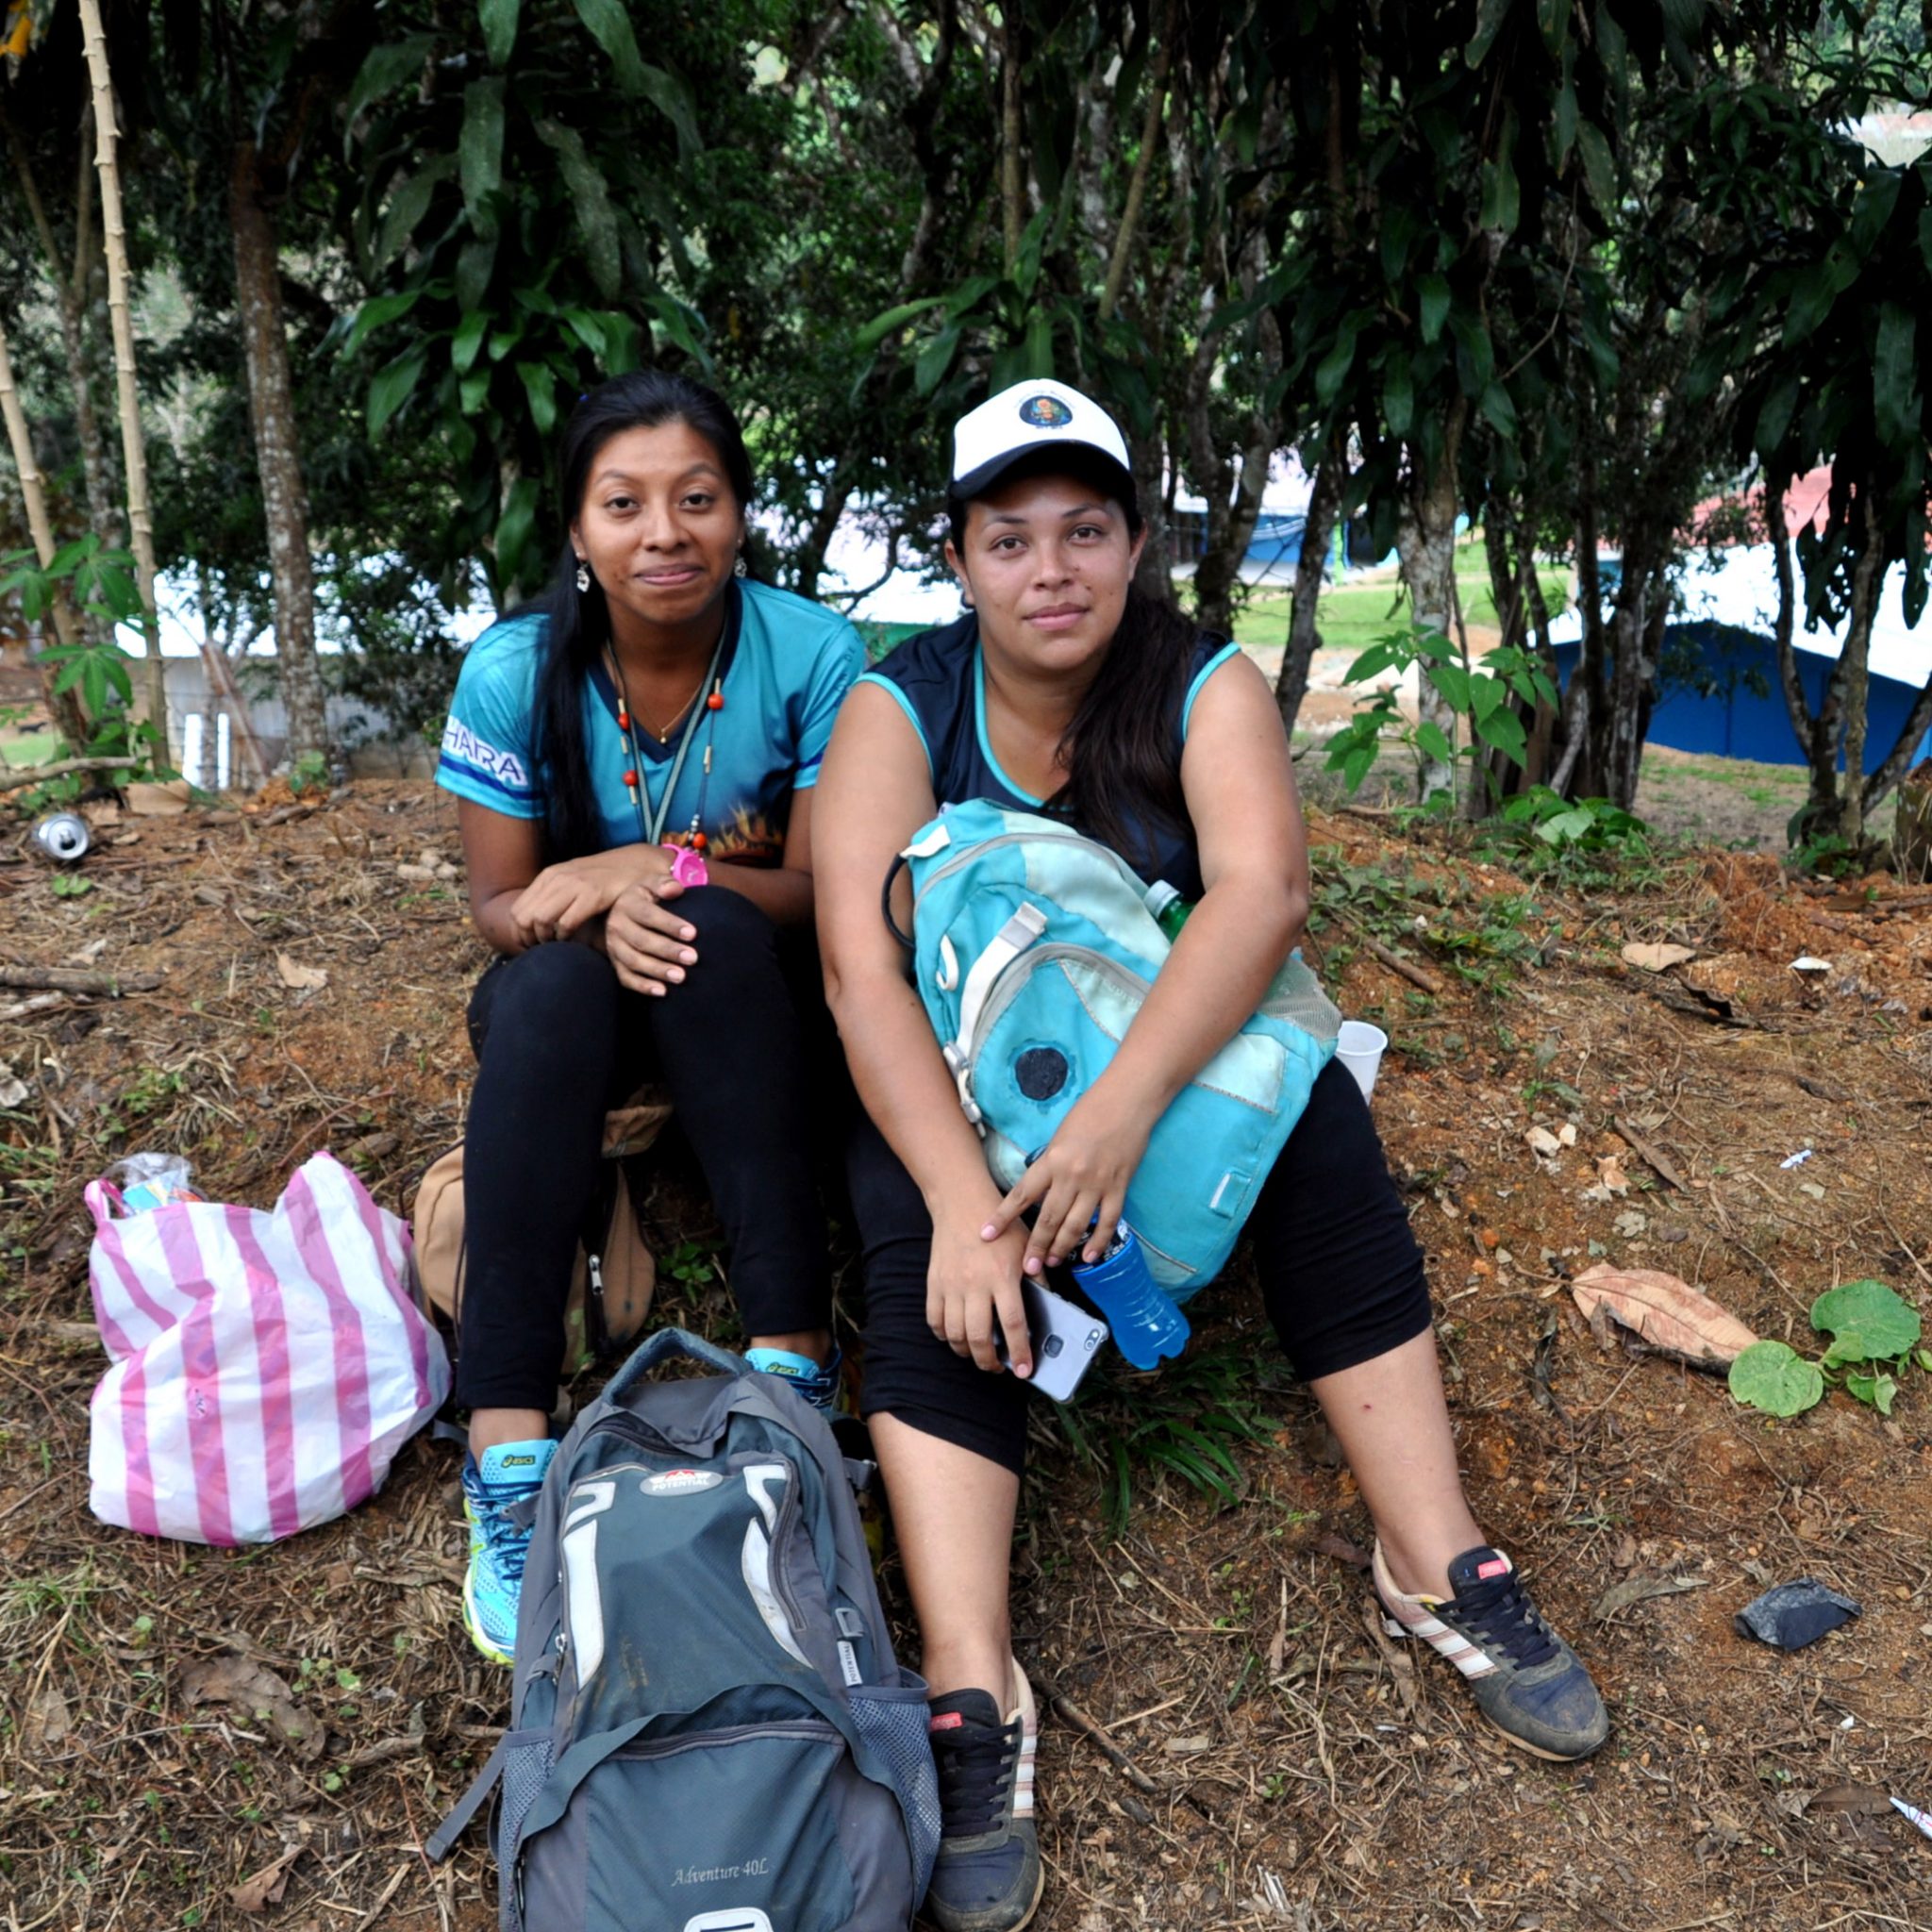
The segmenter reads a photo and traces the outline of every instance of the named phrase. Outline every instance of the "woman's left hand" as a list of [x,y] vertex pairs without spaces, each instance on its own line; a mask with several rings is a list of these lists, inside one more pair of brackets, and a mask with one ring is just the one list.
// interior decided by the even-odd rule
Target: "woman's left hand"
[[608,912],[629,885],[641,882],[654,884],[669,877],[672,861],[667,847],[631,844],[544,867],[515,900],[509,915],[518,938],[525,946],[571,938],[591,922]]
[[1110,1104],[1098,1087],[1074,1105],[1052,1138],[982,1229],[984,1240],[997,1240],[1030,1206],[1039,1208],[1023,1263],[1029,1277],[1075,1255],[1096,1261],[1107,1254],[1124,1207],[1127,1188],[1145,1152],[1153,1123]]

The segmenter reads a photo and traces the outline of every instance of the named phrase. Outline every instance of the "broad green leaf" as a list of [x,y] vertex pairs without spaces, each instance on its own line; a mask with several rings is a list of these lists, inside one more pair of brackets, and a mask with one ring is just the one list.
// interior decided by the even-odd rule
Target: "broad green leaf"
[[1620,96],[1627,95],[1629,89],[1627,42],[1623,29],[1607,0],[1600,0],[1595,11],[1595,37],[1600,58],[1615,91]]
[[1502,752],[1520,767],[1525,762],[1527,751],[1526,736],[1521,720],[1513,710],[1502,708],[1480,720],[1476,726],[1477,733],[1486,743]]
[[353,354],[373,333],[407,313],[414,306],[422,291],[418,289],[374,298],[361,305],[343,345],[343,354]]
[[1439,339],[1451,308],[1452,299],[1449,286],[1445,278],[1439,275],[1430,274],[1418,277],[1419,323],[1422,340],[1424,344],[1432,344]]
[[1469,688],[1470,708],[1473,718],[1479,724],[1491,716],[1505,701],[1507,695],[1506,688],[1499,678],[1486,674],[1476,674],[1471,677]]
[[1855,1398],[1875,1407],[1883,1415],[1890,1415],[1898,1385],[1892,1376],[1882,1372],[1867,1374],[1853,1371],[1846,1374],[1844,1387]]
[[1870,1278],[1845,1283],[1819,1297],[1811,1310],[1812,1326],[1822,1332],[1828,1332],[1834,1337],[1824,1359],[1827,1368],[1850,1362],[1892,1360],[1917,1345],[1923,1328],[1920,1315],[1889,1286]]
[[461,379],[458,388],[458,407],[460,414],[465,417],[475,414],[483,406],[490,391],[493,371],[488,366],[475,369]]
[[451,351],[452,364],[459,375],[467,373],[474,364],[480,350],[491,319],[488,311],[475,311],[463,316],[453,334]]
[[620,88],[630,94],[642,92],[642,65],[630,15],[622,0],[572,0],[580,21],[610,58]]
[[455,172],[456,158],[444,155],[430,162],[404,181],[392,193],[373,254],[371,270],[377,275],[405,247],[427,210],[435,189]]
[[1790,429],[1800,393],[1799,376],[1794,373],[1788,373],[1775,382],[1767,394],[1758,413],[1754,439],[1756,448],[1761,455],[1771,455],[1780,449]]
[[501,186],[505,123],[505,78],[499,75],[475,80],[465,89],[463,119],[458,142],[459,175],[466,207],[478,231],[493,232],[496,221],[484,204]]
[[1561,60],[1567,40],[1572,0],[1538,0],[1537,10],[1539,27],[1545,44],[1553,59]]
[[1917,443],[1923,452],[1924,439],[1918,424],[1922,407],[1916,388],[1915,323],[1913,312],[1895,301],[1880,305],[1877,322],[1873,384],[1876,426],[1883,441],[1900,450]]
[[658,325],[685,354],[700,364],[708,364],[708,356],[700,336],[701,320],[694,311],[667,293],[659,291],[651,301],[650,307]]
[[1467,713],[1470,708],[1470,676],[1459,664],[1438,660],[1424,665],[1424,675],[1440,692],[1452,708],[1459,713]]
[[[942,299],[948,315],[956,318],[963,315],[1001,284],[1003,277],[990,275],[970,277]],[[922,303],[911,307],[922,308],[927,305]]]
[[547,364],[519,361],[514,367],[527,395],[532,422],[540,434],[547,436],[554,426],[557,417],[557,377]]
[[646,98],[673,123],[683,154],[695,153],[703,144],[698,132],[695,105],[687,87],[667,70],[641,61],[629,11],[623,0],[572,0],[578,17],[609,57],[621,90]]
[[1799,1357],[1786,1342],[1764,1339],[1741,1351],[1727,1374],[1731,1395],[1740,1403],[1775,1416],[1792,1417],[1816,1405],[1823,1398],[1824,1382],[1818,1365]]
[[537,479],[525,476],[518,478],[508,494],[495,534],[495,558],[499,581],[505,586],[528,581],[532,574],[526,569],[527,554],[533,542],[540,492]]
[[1516,121],[1513,108],[1505,108],[1495,156],[1485,161],[1481,169],[1482,193],[1479,225],[1486,230],[1511,235],[1519,225],[1521,209],[1520,185],[1513,158]]
[[1478,68],[1487,58],[1508,14],[1512,0],[1481,0],[1475,30],[1464,50],[1465,63],[1472,69]]
[[592,357],[602,361],[608,351],[607,319],[605,315],[579,308],[568,307],[561,310],[559,319]]
[[423,373],[426,360],[426,349],[418,345],[403,354],[377,374],[371,383],[368,403],[368,431],[372,440],[378,436],[413,391]]
[[1453,761],[1456,756],[1454,747],[1445,733],[1433,721],[1424,720],[1418,724],[1415,732],[1416,744],[1432,759],[1444,764]]
[[946,302],[946,297],[933,296],[897,305],[874,317],[858,330],[854,340],[856,348],[862,354],[876,347],[886,336],[919,315]]
[[1574,86],[1567,79],[1557,93],[1554,107],[1553,132],[1554,157],[1558,173],[1562,171],[1575,143],[1579,120],[1578,103]]
[[419,77],[434,43],[428,36],[417,36],[404,41],[376,46],[366,56],[350,91],[344,109],[345,122],[353,124],[365,108],[392,92],[404,83]]
[[1324,408],[1335,400],[1353,362],[1357,340],[1365,319],[1360,313],[1353,313],[1342,319],[1334,341],[1315,371],[1315,388],[1318,400]]
[[1385,424],[1391,438],[1400,439],[1407,436],[1413,419],[1413,392],[1410,359],[1400,348],[1391,350],[1383,385],[1383,406]]
[[[577,131],[547,117],[534,123],[539,137],[558,154],[561,173],[572,194],[575,215],[593,280],[604,296],[613,299],[619,291],[621,277],[621,252],[617,219],[604,175],[588,155]],[[547,312],[555,313],[556,304],[547,302]]]
[[492,65],[501,68],[508,64],[516,40],[521,0],[480,0],[479,15],[487,54]]
[[1482,415],[1505,441],[1514,441],[1520,433],[1519,420],[1513,400],[1501,383],[1491,381],[1484,391],[1480,405]]
[[1591,121],[1585,119],[1577,123],[1576,141],[1591,199],[1599,210],[1607,216],[1616,207],[1619,200],[1615,168],[1608,142],[1600,128]]
[[929,397],[943,378],[951,365],[961,337],[961,325],[954,322],[941,329],[923,345],[914,362],[915,391],[922,397]]
[[466,242],[459,251],[454,279],[454,291],[458,308],[465,312],[480,308],[487,293],[497,253],[497,237],[491,235],[477,237]]
[[1555,848],[1579,842],[1589,837],[1595,824],[1594,815],[1587,809],[1574,808],[1555,815],[1536,826],[1536,838]]

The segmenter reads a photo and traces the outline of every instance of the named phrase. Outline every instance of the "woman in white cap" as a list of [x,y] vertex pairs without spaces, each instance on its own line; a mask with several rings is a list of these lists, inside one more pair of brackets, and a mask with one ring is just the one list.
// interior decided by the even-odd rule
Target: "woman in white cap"
[[[868,1300],[864,1398],[922,1637],[945,1824],[926,1914],[944,1932],[1008,1932],[1031,1919],[1042,1883],[1032,1817],[1033,1702],[1009,1645],[1008,1583],[1032,1368],[1021,1281],[1105,1248],[1153,1126],[1170,1102],[1248,1017],[1301,937],[1307,907],[1308,863],[1288,745],[1271,691],[1252,662],[1132,586],[1143,537],[1124,441],[1112,419],[1079,391],[1041,379],[996,394],[956,426],[948,558],[969,608],[958,623],[910,640],[856,685],[838,720],[816,801],[818,916],[830,1000],[869,1119],[851,1165]],[[1583,1665],[1537,1613],[1507,1557],[1486,1542],[1463,1497],[1436,1357],[1424,1266],[1360,1092],[1344,1069],[1327,1067],[1249,1221],[1265,1306],[1292,1361],[1313,1389],[1348,1457],[1377,1533],[1373,1579],[1391,1624],[1424,1638],[1458,1667],[1486,1716],[1518,1745],[1560,1761],[1588,1757],[1607,1737],[1607,1716]],[[1196,904],[1112,1063],[1074,1108],[1009,1196],[994,1183],[878,901],[893,856],[942,804],[975,798],[1061,816]]]

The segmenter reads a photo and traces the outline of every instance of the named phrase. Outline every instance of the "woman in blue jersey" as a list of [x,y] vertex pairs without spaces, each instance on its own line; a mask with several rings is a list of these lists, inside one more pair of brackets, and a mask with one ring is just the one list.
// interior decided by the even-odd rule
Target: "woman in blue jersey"
[[465,1139],[466,1257],[456,1397],[471,1413],[463,1482],[472,1537],[464,1620],[479,1651],[509,1662],[527,1534],[506,1512],[539,1485],[553,1452],[547,1430],[564,1348],[563,1315],[575,1246],[595,1190],[602,1118],[647,1075],[665,1082],[724,1224],[731,1281],[757,1365],[790,1376],[825,1407],[837,1389],[826,1241],[815,1187],[808,1090],[812,1010],[823,1012],[811,944],[810,801],[835,715],[864,658],[844,619],[742,575],[752,474],[737,421],[715,392],[682,376],[650,372],[612,379],[580,402],[563,437],[562,506],[570,535],[549,592],[482,636],[465,657],[442,745],[438,783],[458,796],[475,926],[499,956],[474,992],[468,1024],[480,1061]]
[[[1300,938],[1308,900],[1307,858],[1287,741],[1267,682],[1241,654],[1133,588],[1143,537],[1124,441],[1114,422],[1079,391],[1039,380],[996,394],[956,426],[948,558],[971,608],[961,622],[910,640],[859,681],[840,718],[819,797],[819,920],[828,995],[868,1116],[850,1162],[852,1200],[866,1259],[866,1410],[922,1639],[943,1835],[924,1914],[942,1932],[1011,1932],[1033,1916],[1042,1881],[1032,1815],[1033,1701],[1009,1648],[1008,1585],[1032,1367],[1021,1283],[1058,1265],[1104,1254],[1156,1121],[1255,1008]],[[1247,1222],[1266,1311],[1342,1444],[1376,1528],[1374,1581],[1389,1620],[1435,1646],[1467,1678],[1484,1714],[1520,1746],[1572,1760],[1601,1745],[1608,1721],[1584,1666],[1537,1613],[1507,1557],[1487,1544],[1464,1499],[1435,1353],[1424,1268],[1361,1095],[1343,1068],[1328,1065]],[[879,901],[893,858],[941,804],[976,798],[1063,818],[1196,904],[1123,1042],[1008,1195],[995,1185]],[[909,891],[898,881],[897,921],[909,928]]]

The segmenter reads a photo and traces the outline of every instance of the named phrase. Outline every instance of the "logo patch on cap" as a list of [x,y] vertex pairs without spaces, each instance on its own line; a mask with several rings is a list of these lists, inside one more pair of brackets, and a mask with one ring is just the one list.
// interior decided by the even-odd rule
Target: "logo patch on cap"
[[1073,421],[1073,412],[1063,402],[1050,394],[1041,393],[1029,397],[1023,402],[1019,410],[1020,419],[1030,426],[1055,429],[1066,426]]

